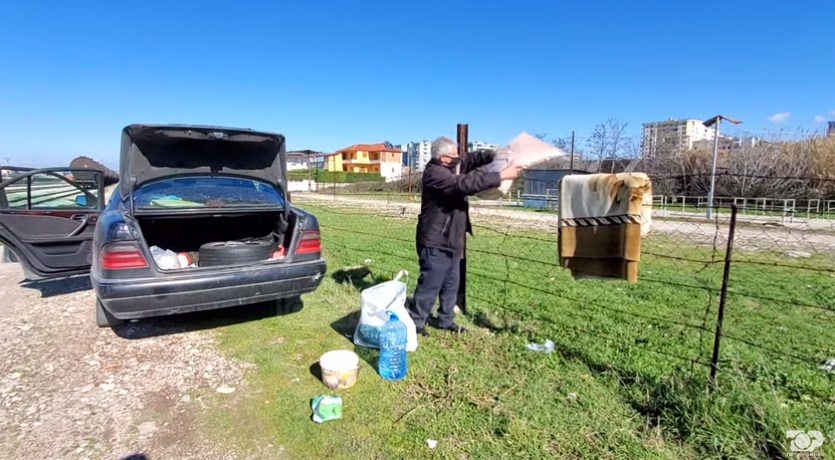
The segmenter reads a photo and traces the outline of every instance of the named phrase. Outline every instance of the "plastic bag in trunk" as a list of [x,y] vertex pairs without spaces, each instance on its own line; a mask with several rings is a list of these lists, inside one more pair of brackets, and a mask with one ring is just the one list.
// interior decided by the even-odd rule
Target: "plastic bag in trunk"
[[[492,162],[477,169],[481,171],[492,172],[499,172],[504,169],[511,160],[515,160],[517,164],[525,168],[532,166],[553,158],[567,156],[567,153],[555,146],[530,135],[523,131],[506,145],[496,150],[496,156]],[[482,199],[497,199],[507,197],[514,180],[504,180],[499,187],[487,190],[475,195]]]

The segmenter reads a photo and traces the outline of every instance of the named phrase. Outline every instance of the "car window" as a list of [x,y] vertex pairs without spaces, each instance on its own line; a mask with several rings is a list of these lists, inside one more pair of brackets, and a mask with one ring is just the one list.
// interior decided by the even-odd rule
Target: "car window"
[[21,178],[3,188],[4,199],[0,200],[4,209],[96,209],[98,200],[98,172],[68,171],[48,171]]
[[134,208],[199,208],[206,207],[219,208],[242,207],[275,207],[284,205],[284,199],[282,195],[274,186],[260,181],[245,178],[192,176],[165,179],[142,185],[134,194]]

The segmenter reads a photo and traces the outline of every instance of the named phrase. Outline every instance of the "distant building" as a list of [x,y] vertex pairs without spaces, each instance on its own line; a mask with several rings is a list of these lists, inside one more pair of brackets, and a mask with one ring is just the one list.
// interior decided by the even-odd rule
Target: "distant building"
[[492,144],[479,141],[468,142],[468,152],[480,150],[494,150],[500,147],[496,144]]
[[328,171],[356,172],[361,173],[378,173],[387,180],[397,179],[401,176],[402,170],[400,158],[401,150],[387,143],[378,143],[376,144],[355,144],[339,150],[332,154],[327,156],[326,167]]
[[646,123],[642,125],[643,131],[641,149],[642,157],[647,158],[667,157],[676,156],[687,150],[691,149],[700,142],[713,140],[715,136],[715,129],[706,127],[699,119],[669,119],[665,121]]
[[549,209],[554,210],[558,209],[559,197],[559,189],[561,180],[566,176],[570,174],[590,174],[593,172],[577,169],[559,169],[543,168],[525,170],[524,177],[523,191],[521,196],[523,207],[539,209]]
[[[718,145],[718,153],[723,154],[738,150],[744,150],[751,149],[766,143],[763,139],[750,136],[735,137],[721,134]],[[693,148],[698,148],[710,151],[712,152],[714,147],[714,140],[702,140],[693,143]]]
[[287,170],[301,170],[322,168],[324,164],[325,153],[311,150],[300,150],[296,151],[287,151]]
[[[414,168],[415,172],[423,171],[426,165],[431,159],[431,141],[427,140],[405,143],[400,145],[402,168],[407,169]],[[478,141],[468,142],[468,151],[472,151],[484,149],[496,149],[499,145]]]
[[828,122],[827,133],[827,137],[831,136],[835,137],[835,121],[830,121]]
[[427,140],[422,141],[405,143],[400,146],[402,162],[401,163],[404,168],[414,168],[415,171],[422,171],[431,158],[431,142]]

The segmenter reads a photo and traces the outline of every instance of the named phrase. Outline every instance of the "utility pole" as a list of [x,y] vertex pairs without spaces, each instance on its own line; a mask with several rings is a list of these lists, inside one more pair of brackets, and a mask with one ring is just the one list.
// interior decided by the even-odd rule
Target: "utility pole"
[[721,120],[726,120],[734,124],[740,124],[742,121],[723,116],[724,115],[717,115],[703,122],[704,126],[709,127],[714,124],[716,125],[715,129],[715,133],[712,163],[706,216],[708,220],[712,219],[714,202],[715,184],[716,166],[718,154],[718,148],[720,133],[720,128]]
[[575,134],[574,130],[572,130],[571,135],[571,149],[570,154],[571,152],[570,163],[570,173],[568,174],[573,174],[574,170],[575,154]]
[[407,156],[408,178],[408,200],[412,202],[412,181],[414,169],[414,147],[412,143],[410,143],[407,148]]
[[313,157],[313,153],[309,153],[307,156],[306,161],[307,173],[307,184],[308,192],[312,192],[311,171],[310,164]]

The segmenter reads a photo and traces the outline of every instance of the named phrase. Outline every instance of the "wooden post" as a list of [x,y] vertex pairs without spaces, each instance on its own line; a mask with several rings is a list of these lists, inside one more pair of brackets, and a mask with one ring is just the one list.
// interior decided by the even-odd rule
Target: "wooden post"
[[[467,278],[466,259],[466,245],[467,237],[465,231],[464,238],[464,243],[460,261],[460,278],[458,294],[456,303],[461,312],[466,314],[466,282]],[[468,147],[468,124],[457,124],[457,133],[458,151],[462,163],[466,160]]]
[[734,239],[736,228],[738,208],[735,204],[731,206],[731,217],[725,257],[724,262],[724,268],[717,317],[715,327],[715,336],[710,368],[709,380],[710,388],[716,388],[716,374],[718,370],[718,364],[720,349],[720,342],[722,334],[723,321],[729,282],[729,275],[732,262],[732,253],[734,245]]

